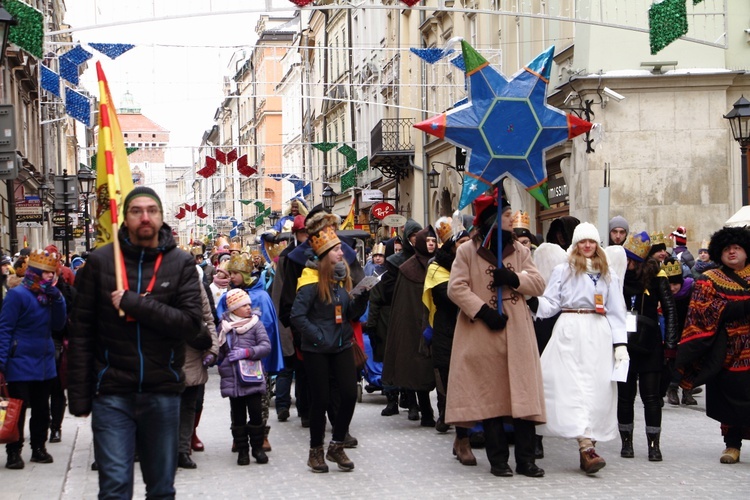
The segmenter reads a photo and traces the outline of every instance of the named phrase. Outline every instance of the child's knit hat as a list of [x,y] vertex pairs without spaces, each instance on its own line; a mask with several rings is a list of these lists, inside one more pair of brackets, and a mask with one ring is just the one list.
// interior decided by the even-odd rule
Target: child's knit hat
[[249,295],[242,289],[237,288],[231,290],[227,293],[226,302],[228,311],[233,312],[240,307],[244,305],[250,305],[251,301]]

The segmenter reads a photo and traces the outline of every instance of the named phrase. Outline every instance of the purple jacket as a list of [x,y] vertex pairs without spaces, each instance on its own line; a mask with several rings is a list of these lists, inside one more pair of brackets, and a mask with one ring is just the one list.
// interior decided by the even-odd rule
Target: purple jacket
[[233,329],[226,333],[227,341],[221,346],[219,358],[220,362],[218,369],[221,378],[220,387],[222,397],[241,397],[253,394],[266,392],[266,384],[265,380],[261,383],[249,385],[242,385],[239,380],[237,362],[230,362],[227,357],[232,348],[250,348],[250,360],[260,360],[271,353],[271,345],[267,334],[262,322],[258,320],[253,326],[243,334],[239,334]]

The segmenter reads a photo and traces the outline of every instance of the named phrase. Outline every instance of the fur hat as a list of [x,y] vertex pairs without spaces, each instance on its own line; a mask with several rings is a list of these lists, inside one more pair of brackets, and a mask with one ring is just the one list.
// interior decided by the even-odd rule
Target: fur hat
[[627,234],[629,231],[629,225],[627,221],[624,217],[618,215],[609,220],[609,232],[616,228],[620,228],[624,229]]
[[251,300],[247,292],[240,288],[236,288],[227,292],[226,300],[227,310],[230,312],[232,312],[244,305],[251,305]]
[[310,246],[318,257],[323,256],[328,250],[341,243],[335,231],[341,220],[339,216],[334,214],[329,214],[325,212],[319,212],[310,217],[306,222],[306,228],[309,235]]
[[163,211],[162,204],[160,199],[156,192],[152,189],[148,187],[144,186],[138,186],[129,192],[126,197],[123,206],[123,212],[127,212],[129,205],[134,198],[138,197],[145,196],[153,199],[157,204],[160,211]]
[[670,235],[674,240],[676,245],[681,246],[685,246],[687,243],[687,232],[685,226],[678,226]]
[[639,233],[632,233],[623,244],[627,257],[632,260],[638,262],[643,262],[647,257],[651,247],[650,238],[647,232],[644,231]]
[[592,223],[584,222],[575,227],[570,247],[569,248],[574,248],[577,243],[583,240],[594,240],[599,246],[601,242],[599,233],[596,227]]
[[724,227],[711,236],[708,248],[709,256],[710,260],[718,265],[722,265],[722,254],[724,249],[731,244],[735,244],[740,246],[744,249],[748,256],[750,256],[750,231],[745,227]]

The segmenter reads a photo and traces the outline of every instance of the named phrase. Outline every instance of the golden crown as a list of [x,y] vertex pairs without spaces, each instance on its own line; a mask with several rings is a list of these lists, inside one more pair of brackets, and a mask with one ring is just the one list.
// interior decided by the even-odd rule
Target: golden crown
[[227,268],[228,271],[243,272],[251,273],[253,270],[253,264],[249,258],[245,257],[241,254],[233,254],[230,259]]
[[228,248],[230,252],[235,251],[240,252],[241,250],[241,245],[239,241],[234,241],[230,243]]
[[623,245],[626,250],[633,254],[638,258],[642,260],[646,258],[651,247],[651,244],[649,240],[644,241],[642,237],[643,233],[631,233]]
[[372,255],[385,255],[385,245],[381,242],[378,243],[373,246],[372,252],[371,250]]
[[436,223],[435,231],[441,243],[445,244],[453,235],[453,230],[451,224],[453,220],[449,217],[441,217]]
[[338,236],[333,225],[328,225],[323,228],[316,234],[309,238],[311,247],[318,257],[336,245],[340,243]]
[[522,211],[517,211],[512,218],[512,228],[514,229],[518,228],[530,230],[530,222],[529,213]]
[[288,241],[283,239],[281,242],[273,244],[266,242],[266,251],[270,259],[274,259],[279,256],[282,251],[287,247]]
[[649,234],[650,240],[650,244],[652,247],[656,245],[662,244],[666,247],[671,247],[671,242],[667,239],[662,231],[657,231],[659,232],[654,232]]
[[699,250],[701,249],[705,249],[707,250],[710,244],[710,240],[705,239],[701,241],[701,246],[700,244]]
[[190,249],[190,253],[194,256],[203,256],[203,252],[202,247],[198,246],[195,246]]
[[666,264],[662,263],[661,268],[665,273],[669,277],[678,276],[682,276],[682,267],[680,261],[676,261]]
[[28,261],[28,266],[37,269],[50,272],[56,272],[58,267],[58,255],[55,253],[49,253],[45,251],[40,250],[30,253]]

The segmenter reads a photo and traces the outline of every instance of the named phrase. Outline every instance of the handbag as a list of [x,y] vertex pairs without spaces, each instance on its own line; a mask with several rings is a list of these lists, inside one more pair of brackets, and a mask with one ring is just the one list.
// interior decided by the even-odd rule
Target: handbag
[[23,403],[21,399],[10,398],[4,376],[0,373],[0,444],[14,443],[20,440],[18,425]]
[[354,358],[355,367],[359,370],[363,369],[368,358],[366,354],[357,342],[352,341],[352,346],[351,350]]
[[259,360],[241,359],[236,362],[240,383],[242,385],[256,385],[265,381],[265,377],[262,366],[262,362]]

